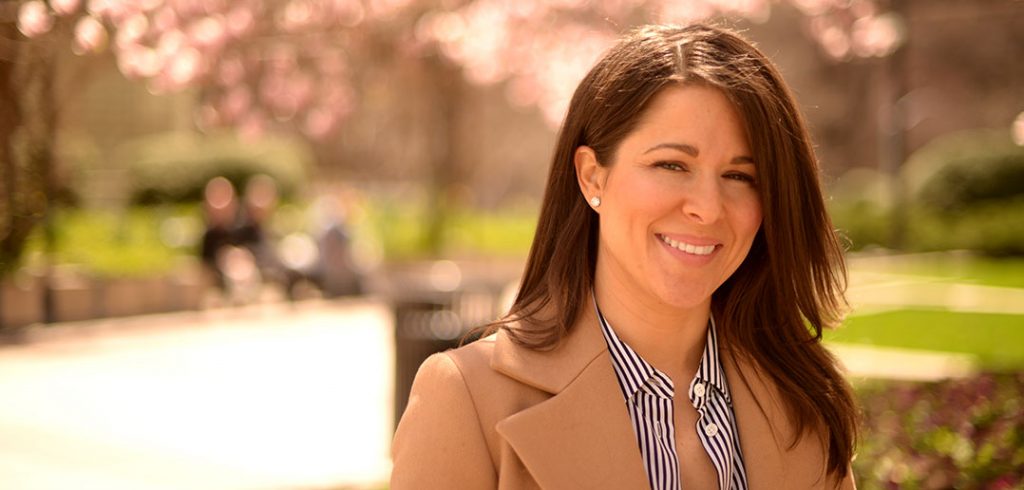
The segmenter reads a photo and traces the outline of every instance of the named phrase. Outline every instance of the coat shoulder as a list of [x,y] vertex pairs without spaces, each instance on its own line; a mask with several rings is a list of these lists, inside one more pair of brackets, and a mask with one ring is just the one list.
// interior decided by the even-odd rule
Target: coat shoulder
[[391,479],[391,489],[445,488],[487,488],[495,486],[496,474],[485,437],[469,390],[460,367],[448,353],[433,354],[422,364],[415,377],[406,409],[396,430],[392,446],[393,469]]
[[495,488],[499,473],[507,473],[503,459],[502,440],[496,429],[497,423],[506,417],[546,399],[549,395],[518,382],[492,369],[491,364],[494,348],[493,335],[449,351],[431,355],[420,367],[414,380],[408,404],[397,429],[392,446],[393,466],[391,488]]

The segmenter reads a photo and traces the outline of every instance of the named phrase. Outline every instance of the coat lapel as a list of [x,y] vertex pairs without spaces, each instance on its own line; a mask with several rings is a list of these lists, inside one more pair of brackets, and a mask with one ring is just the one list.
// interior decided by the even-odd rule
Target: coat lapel
[[734,412],[749,486],[752,490],[763,489],[785,488],[778,486],[785,481],[784,448],[790,441],[779,439],[790,431],[777,431],[775,426],[788,420],[778,400],[770,393],[768,386],[755,369],[734,354],[723,349],[721,359],[733,401]]
[[646,488],[649,484],[630,419],[606,347],[593,313],[584,307],[584,312],[576,326],[554,351],[538,352],[516,347],[503,331],[498,334],[491,364],[494,369],[522,382],[554,394],[548,400],[511,415],[498,423],[496,429],[516,453],[541,488],[567,489],[576,488],[601,489]]

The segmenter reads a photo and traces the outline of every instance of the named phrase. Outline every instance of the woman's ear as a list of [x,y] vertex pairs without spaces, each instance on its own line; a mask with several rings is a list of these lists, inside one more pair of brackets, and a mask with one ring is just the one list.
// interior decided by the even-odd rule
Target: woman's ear
[[587,146],[580,146],[575,150],[574,157],[574,163],[576,171],[577,180],[584,198],[593,208],[599,207],[602,196],[607,175],[607,168],[601,165],[598,161],[596,154],[593,149]]

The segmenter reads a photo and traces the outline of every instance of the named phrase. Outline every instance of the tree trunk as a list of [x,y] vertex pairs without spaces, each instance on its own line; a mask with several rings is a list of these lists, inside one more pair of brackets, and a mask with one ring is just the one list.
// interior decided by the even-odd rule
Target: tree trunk
[[[15,268],[20,257],[24,243],[36,222],[30,214],[25,212],[24,206],[26,190],[14,151],[15,135],[22,122],[22,113],[16,78],[22,43],[15,41],[5,41],[6,49],[0,56],[0,127],[0,277],[4,276]],[[20,36],[13,22],[2,22],[0,26],[0,36],[6,40],[16,39]]]
[[444,248],[444,231],[450,214],[455,203],[453,193],[460,178],[458,160],[458,121],[463,88],[463,80],[460,73],[439,54],[427,59],[428,72],[434,87],[436,110],[433,153],[431,165],[432,169],[428,191],[429,199],[428,220],[425,239],[425,249],[429,255],[436,257],[442,253]]

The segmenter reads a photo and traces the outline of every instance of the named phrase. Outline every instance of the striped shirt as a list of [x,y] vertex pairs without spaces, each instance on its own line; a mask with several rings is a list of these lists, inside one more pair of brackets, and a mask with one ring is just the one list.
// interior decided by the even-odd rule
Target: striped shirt
[[[598,308],[597,314],[632,422],[652,490],[680,490],[679,459],[676,451],[673,402],[674,386],[671,379],[648,363],[619,339]],[[689,399],[699,415],[695,431],[718,474],[719,488],[723,490],[747,490],[747,480],[729,391],[719,359],[714,319],[709,322],[706,344],[698,370],[689,387]]]

